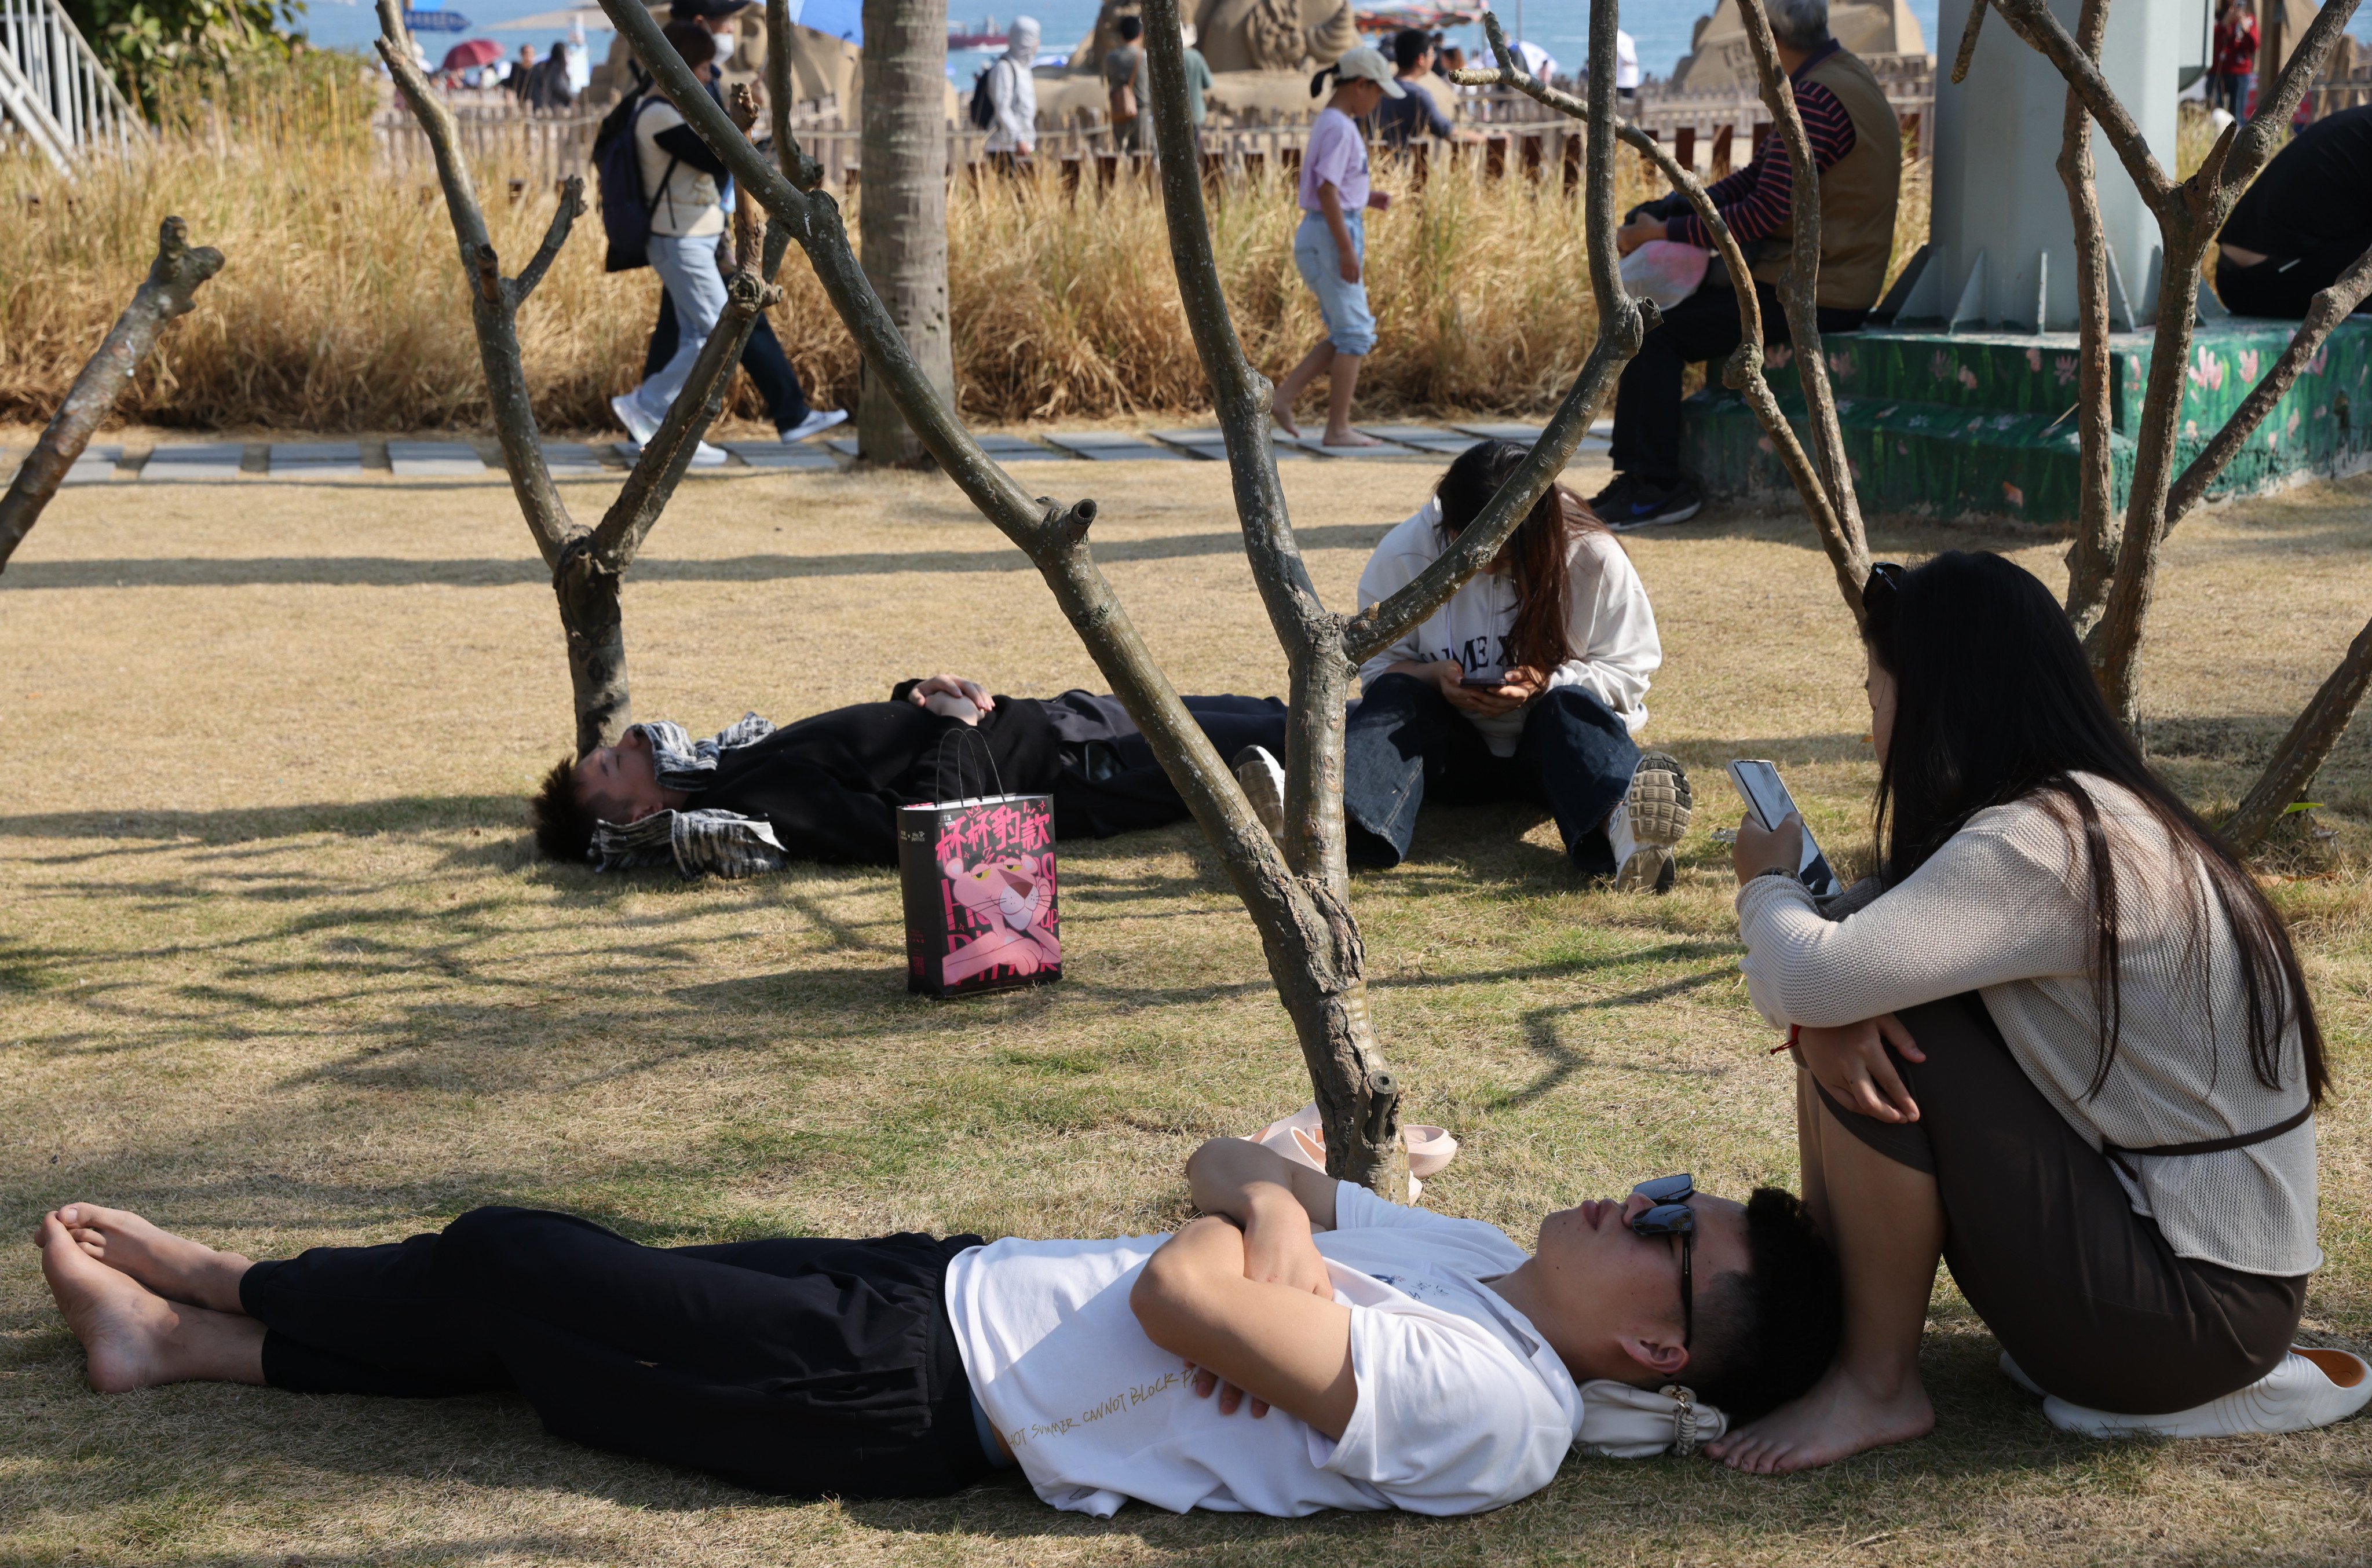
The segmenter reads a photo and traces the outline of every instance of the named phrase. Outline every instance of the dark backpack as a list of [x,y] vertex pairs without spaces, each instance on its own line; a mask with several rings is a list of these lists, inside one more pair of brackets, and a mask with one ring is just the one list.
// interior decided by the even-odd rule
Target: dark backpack
[[[646,246],[651,230],[652,198],[645,189],[634,125],[642,109],[652,100],[640,90],[633,91],[597,125],[593,151],[599,192],[600,215],[608,243],[604,270],[611,273],[647,266]],[[671,158],[659,184],[664,191],[678,163]]]
[[988,87],[989,78],[1001,61],[994,61],[976,75],[974,87],[969,107],[968,114],[971,124],[977,129],[986,131],[993,128],[995,121],[995,107]]

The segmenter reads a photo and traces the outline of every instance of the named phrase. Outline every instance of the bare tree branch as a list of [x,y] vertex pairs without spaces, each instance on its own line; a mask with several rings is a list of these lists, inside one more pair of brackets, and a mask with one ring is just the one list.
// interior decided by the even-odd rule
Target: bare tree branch
[[791,21],[786,0],[767,0],[766,13],[769,46],[765,70],[775,158],[789,183],[802,192],[813,192],[821,182],[821,165],[802,150],[791,131],[790,117],[793,95],[787,43]]
[[2171,488],[2166,507],[2169,531],[2192,509],[2338,325],[2372,292],[2372,250],[2368,250],[2330,285],[2315,295],[2300,328],[2284,352],[2206,447],[2194,458]]
[[[1647,157],[1689,202],[1712,238],[1732,285],[1740,319],[1740,343],[1723,366],[1724,384],[1745,396],[1812,518],[1849,606],[1855,604],[1867,570],[1855,573],[1850,546],[1822,482],[1771,390],[1765,374],[1761,311],[1753,277],[1739,247],[1699,180],[1654,138],[1627,122],[1615,121],[1617,135]],[[1529,75],[1499,40],[1505,66],[1452,71],[1449,78],[1460,86],[1512,86],[1549,108],[1574,117],[1587,117],[1587,104]],[[1495,15],[1485,14],[1486,36],[1498,29]]]
[[[2110,444],[2112,388],[2110,377],[2108,245],[2099,205],[2089,114],[2079,93],[2071,85],[2066,93],[2058,170],[2067,192],[2073,224],[2079,335],[2078,421],[2079,463],[2079,510],[2077,536],[2068,553],[2069,577],[2065,609],[2080,637],[2089,632],[2104,607],[2121,538],[2120,519],[2114,505]],[[2099,61],[2109,0],[2082,0],[2076,43],[2088,59]],[[1985,0],[1976,0],[1971,10],[1971,32],[1983,11]]]
[[1971,67],[1986,10],[1986,0],[1972,0],[1949,79],[1955,85],[1963,84]]
[[0,572],[50,502],[99,426],[112,411],[168,323],[192,308],[194,290],[222,269],[225,257],[213,248],[191,248],[184,220],[168,215],[160,225],[157,251],[146,277],[77,377],[0,502]]
[[2372,680],[2372,622],[2357,633],[2340,664],[2321,685],[2279,744],[2263,772],[2224,828],[2227,840],[2243,854],[2255,847],[2306,790],[2356,713]]
[[587,211],[584,199],[583,177],[572,174],[564,181],[558,204],[544,238],[528,265],[508,285],[508,301],[514,311],[526,302],[564,245],[573,229],[574,222]]

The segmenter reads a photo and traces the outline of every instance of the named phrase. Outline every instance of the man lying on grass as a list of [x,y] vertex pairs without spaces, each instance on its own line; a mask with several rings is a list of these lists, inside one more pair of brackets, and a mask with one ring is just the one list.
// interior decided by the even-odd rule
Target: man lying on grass
[[1746,1205],[1695,1193],[1685,1177],[1546,1215],[1532,1256],[1492,1225],[1389,1204],[1244,1141],[1205,1143],[1186,1166],[1193,1200],[1206,1215],[1174,1235],[1099,1240],[781,1239],[655,1250],[559,1213],[481,1207],[436,1235],[257,1263],[163,1231],[129,1213],[72,1203],[41,1222],[44,1272],[101,1392],[199,1378],[269,1385],[292,1391],[430,1397],[518,1389],[555,1434],[785,1493],[882,1496],[945,1494],[1016,1463],[1053,1506],[1107,1516],[1131,1497],[1164,1506],[1299,1516],[1328,1507],[1464,1514],[1502,1506],[1547,1484],[1582,1426],[1584,1384],[1601,1377],[1651,1388],[1680,1381],[1735,1416],[1752,1416],[1804,1391],[1826,1367],[1840,1336],[1841,1294],[1834,1261],[1791,1194],[1762,1188]]
[[[753,714],[712,738],[695,743],[680,726],[666,722],[631,726],[619,742],[554,764],[530,803],[537,844],[551,858],[613,869],[671,864],[685,876],[744,876],[779,869],[785,859],[897,865],[896,811],[904,804],[1005,793],[1052,795],[1057,838],[1102,837],[1183,821],[1189,811],[1116,698],[1075,690],[1046,700],[994,696],[965,678],[943,674],[897,684],[889,700],[834,708],[778,727]],[[1182,699],[1203,730],[1244,783],[1256,810],[1281,838],[1285,704],[1276,699],[1223,695]]]

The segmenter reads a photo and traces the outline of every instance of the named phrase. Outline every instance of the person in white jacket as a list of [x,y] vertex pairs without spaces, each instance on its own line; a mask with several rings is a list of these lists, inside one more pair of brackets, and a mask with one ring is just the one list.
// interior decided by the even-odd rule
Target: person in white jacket
[[[1573,865],[1586,877],[1610,877],[1621,889],[1669,888],[1673,850],[1689,824],[1692,794],[1682,765],[1665,753],[1641,753],[1634,738],[1648,720],[1644,699],[1662,653],[1646,589],[1622,547],[1578,497],[1560,483],[1544,494],[1499,554],[1433,615],[1361,666],[1363,695],[1347,722],[1344,798],[1349,856],[1355,866],[1389,867],[1408,854],[1420,806],[1529,799],[1551,807]],[[1415,579],[1480,513],[1528,449],[1511,442],[1483,440],[1454,459],[1431,500],[1380,541],[1358,583],[1362,609],[1382,601]]]
[[1007,29],[1007,51],[990,65],[981,89],[988,93],[994,112],[983,149],[994,162],[1008,167],[1030,157],[1034,151],[1037,102],[1032,70],[1041,38],[1041,26],[1033,17],[1017,16]]

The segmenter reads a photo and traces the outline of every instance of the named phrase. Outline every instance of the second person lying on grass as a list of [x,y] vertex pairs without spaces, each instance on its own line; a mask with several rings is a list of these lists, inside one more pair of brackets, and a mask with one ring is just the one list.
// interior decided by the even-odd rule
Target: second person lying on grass
[[[1550,807],[1573,867],[1587,877],[1612,877],[1618,889],[1665,890],[1672,882],[1672,852],[1690,822],[1691,790],[1682,766],[1668,754],[1641,752],[1634,738],[1648,720],[1644,698],[1662,654],[1647,593],[1623,549],[1576,494],[1557,483],[1538,502],[1496,556],[1431,617],[1361,667],[1364,695],[1347,720],[1344,800],[1349,858],[1355,866],[1390,867],[1409,853],[1420,805],[1529,800]],[[1521,445],[1483,440],[1454,459],[1429,501],[1380,541],[1358,583],[1363,610],[1405,587],[1457,540],[1527,454]]]

